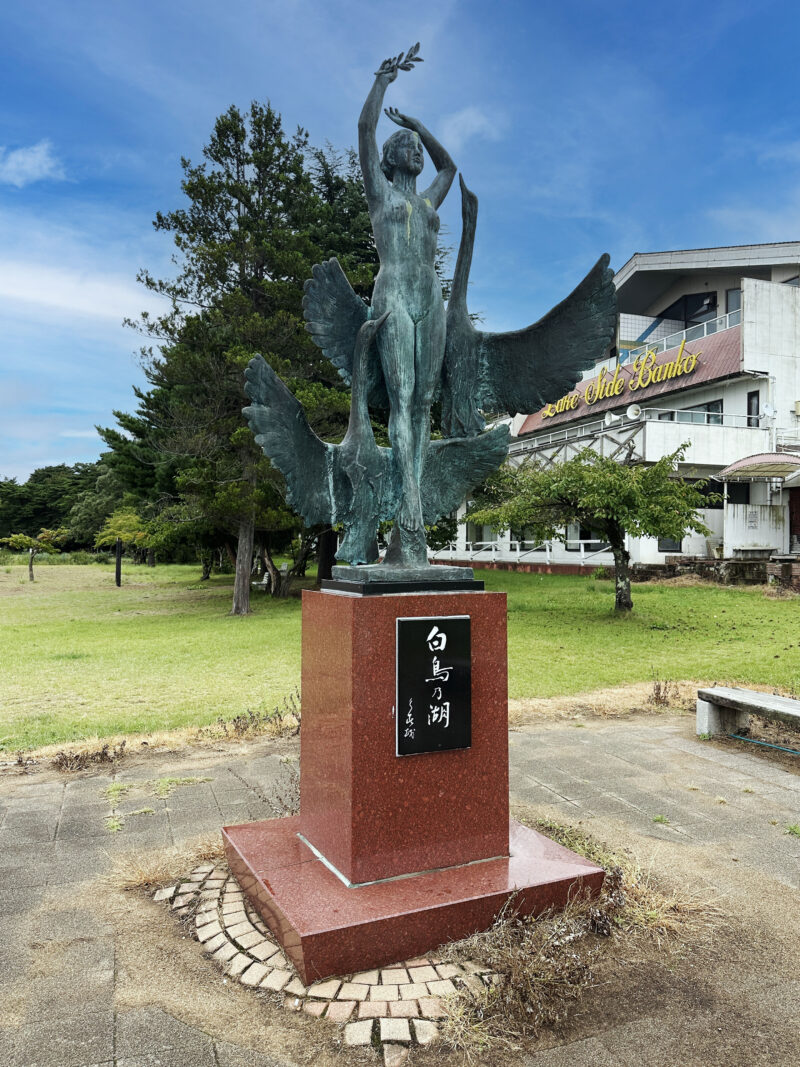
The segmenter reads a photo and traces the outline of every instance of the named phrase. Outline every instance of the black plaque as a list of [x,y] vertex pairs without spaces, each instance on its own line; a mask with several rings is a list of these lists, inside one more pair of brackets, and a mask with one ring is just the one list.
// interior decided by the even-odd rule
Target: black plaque
[[401,756],[471,747],[471,648],[469,616],[400,618],[396,619],[396,755]]

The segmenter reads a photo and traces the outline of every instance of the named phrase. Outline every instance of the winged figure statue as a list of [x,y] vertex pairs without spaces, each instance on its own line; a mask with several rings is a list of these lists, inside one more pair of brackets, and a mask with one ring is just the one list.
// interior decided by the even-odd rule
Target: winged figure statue
[[[359,118],[359,154],[369,212],[380,263],[370,306],[356,295],[336,258],[315,266],[305,288],[303,307],[308,333],[352,389],[350,424],[341,445],[325,444],[311,430],[300,405],[260,356],[246,369],[246,391],[252,402],[244,411],[259,444],[286,478],[289,501],[308,523],[342,523],[345,533],[336,558],[368,566],[362,578],[384,581],[429,570],[425,526],[455,509],[473,487],[501,464],[507,453],[509,434],[505,423],[486,430],[483,412],[533,412],[571,390],[585,370],[602,357],[613,342],[616,320],[616,297],[607,256],[603,256],[570,296],[537,322],[525,329],[498,334],[474,328],[466,300],[477,218],[477,199],[460,178],[463,228],[451,295],[446,311],[434,264],[439,226],[438,210],[457,172],[450,155],[420,121],[388,107],[384,114],[399,127],[378,152],[376,130],[386,90],[400,72],[421,62],[418,45],[381,64]],[[376,445],[369,420],[369,406],[388,409],[390,449]],[[438,394],[442,400],[444,440],[431,440],[431,407]],[[377,565],[377,531],[380,521],[394,522],[384,562]],[[424,148],[437,171],[429,187],[418,194],[416,182],[424,166]],[[436,568],[436,578],[445,578],[447,570],[463,575],[463,568]]]

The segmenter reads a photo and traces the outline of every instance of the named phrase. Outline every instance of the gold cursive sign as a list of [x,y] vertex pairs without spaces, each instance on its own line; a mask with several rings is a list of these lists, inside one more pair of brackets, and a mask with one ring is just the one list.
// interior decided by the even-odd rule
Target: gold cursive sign
[[651,350],[635,360],[631,367],[631,375],[628,379],[622,372],[619,363],[612,374],[602,367],[597,377],[588,383],[583,394],[576,392],[565,395],[553,404],[547,404],[542,410],[542,419],[577,409],[581,403],[591,407],[599,400],[621,396],[625,391],[636,392],[667,380],[691,374],[695,371],[700,353],[685,353],[685,338],[673,359],[663,363],[657,363],[655,350]]

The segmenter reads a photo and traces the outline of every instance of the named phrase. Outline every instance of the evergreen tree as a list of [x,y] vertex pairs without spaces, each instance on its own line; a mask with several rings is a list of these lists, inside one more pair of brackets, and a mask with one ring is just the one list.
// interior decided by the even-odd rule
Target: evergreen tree
[[102,435],[112,451],[111,467],[125,486],[162,505],[186,508],[207,527],[235,534],[237,545],[233,614],[249,612],[249,582],[255,536],[260,533],[269,558],[269,534],[289,537],[302,525],[283,503],[282,480],[261,454],[242,418],[244,369],[254,354],[260,352],[296,393],[318,435],[334,440],[343,436],[349,411],[349,395],[338,375],[309,338],[302,319],[303,285],[315,263],[336,254],[357,291],[367,294],[378,265],[355,157],[340,158],[331,149],[311,150],[302,128],[289,138],[273,108],[253,102],[246,117],[234,106],[217,119],[201,164],[182,159],[187,206],[155,216],[155,229],[172,234],[177,251],[175,279],[157,279],[144,269],[138,279],[169,302],[163,315],[143,315],[134,325],[151,340],[141,351],[150,390],[140,393],[137,415],[115,414],[124,432],[103,429]]

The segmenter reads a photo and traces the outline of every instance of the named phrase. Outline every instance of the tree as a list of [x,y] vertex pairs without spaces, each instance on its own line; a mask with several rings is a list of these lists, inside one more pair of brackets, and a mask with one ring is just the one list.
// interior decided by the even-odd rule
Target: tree
[[89,487],[97,477],[99,463],[79,463],[72,466],[63,464],[39,468],[33,471],[26,482],[19,485],[15,479],[3,479],[0,483],[0,537],[8,536],[13,532],[24,533],[33,539],[39,529],[55,529],[66,525],[69,512],[79,495]]
[[95,547],[99,548],[115,546],[117,540],[121,541],[124,547],[133,550],[145,550],[149,547],[150,535],[146,525],[133,507],[123,507],[116,510],[107,518],[102,528],[95,538]]
[[65,528],[51,530],[42,528],[35,538],[22,533],[17,533],[0,539],[0,544],[5,544],[15,551],[27,551],[29,556],[28,563],[29,582],[34,582],[34,559],[39,553],[56,554],[61,551],[60,547],[66,539],[68,532]]
[[260,351],[303,403],[313,427],[321,436],[340,438],[346,427],[350,399],[343,382],[305,332],[302,314],[303,285],[315,263],[336,255],[357,291],[368,292],[378,264],[354,158],[344,160],[331,150],[310,150],[305,130],[287,138],[273,108],[253,102],[246,117],[233,106],[216,121],[201,165],[182,159],[187,206],[155,216],[155,229],[173,234],[178,272],[174,279],[157,279],[144,269],[138,279],[170,302],[162,316],[143,315],[135,325],[154,343],[142,349],[144,367],[151,389],[137,394],[141,403],[135,417],[115,413],[124,431],[100,431],[113,453],[112,467],[127,489],[135,485],[152,495],[159,491],[167,509],[179,502],[195,512],[195,518],[235,535],[237,546],[232,614],[248,613],[250,572],[257,534],[271,563],[269,534],[290,540],[302,523],[283,503],[282,480],[262,455],[242,420],[244,368],[255,353]]
[[90,547],[94,546],[96,538],[105,521],[114,510],[123,505],[125,494],[120,482],[106,461],[106,457],[101,457],[96,466],[97,473],[92,483],[77,495],[66,517],[66,521],[69,531],[70,544]]
[[675,476],[687,445],[683,446],[652,465],[612,460],[586,448],[569,461],[545,466],[528,461],[515,468],[505,466],[487,486],[485,503],[466,516],[471,521],[501,529],[530,529],[536,539],[548,539],[562,535],[564,526],[576,523],[592,529],[611,546],[615,566],[615,609],[622,612],[632,610],[628,551],[625,546],[626,534],[633,536],[669,537],[679,541],[690,529],[704,535],[710,533],[698,514],[699,509],[707,506],[710,498],[701,492],[705,482],[689,482]]

